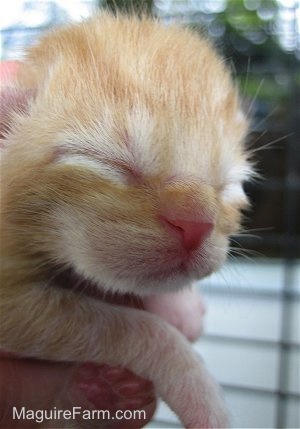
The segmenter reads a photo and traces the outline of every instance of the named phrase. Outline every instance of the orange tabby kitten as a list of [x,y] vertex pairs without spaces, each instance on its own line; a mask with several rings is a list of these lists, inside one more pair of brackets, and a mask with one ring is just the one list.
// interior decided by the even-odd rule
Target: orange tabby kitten
[[[111,16],[105,13],[80,24],[67,26],[42,37],[39,43],[28,51],[18,77],[16,112],[10,112],[10,131],[6,136],[2,157],[1,221],[2,255],[1,275],[0,348],[26,356],[55,360],[96,362],[124,366],[153,381],[159,394],[178,415],[186,428],[227,426],[227,415],[218,387],[183,336],[172,326],[148,312],[109,304],[61,286],[74,282],[111,292],[130,293],[141,296],[182,289],[219,268],[226,258],[229,236],[239,228],[240,209],[248,204],[240,183],[251,173],[243,143],[248,126],[240,108],[238,95],[225,64],[209,42],[188,30],[172,26],[166,27],[153,20]],[[168,293],[160,299],[167,301]]]

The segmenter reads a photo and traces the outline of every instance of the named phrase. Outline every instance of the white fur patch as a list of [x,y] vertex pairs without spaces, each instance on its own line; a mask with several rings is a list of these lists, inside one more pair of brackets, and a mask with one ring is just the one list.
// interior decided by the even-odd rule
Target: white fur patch
[[252,172],[250,165],[246,163],[243,164],[240,164],[231,169],[227,175],[226,183],[222,192],[222,199],[227,202],[232,202],[237,201],[246,202],[247,198],[241,184],[251,176]]
[[237,183],[229,183],[222,192],[222,199],[227,202],[237,201],[235,200],[243,201],[243,199],[246,203],[246,196],[243,189],[241,184]]
[[240,183],[246,180],[252,175],[252,171],[251,167],[248,163],[244,163],[242,164],[238,164],[233,167],[229,172],[227,176],[227,182],[230,183],[236,183],[240,182]]

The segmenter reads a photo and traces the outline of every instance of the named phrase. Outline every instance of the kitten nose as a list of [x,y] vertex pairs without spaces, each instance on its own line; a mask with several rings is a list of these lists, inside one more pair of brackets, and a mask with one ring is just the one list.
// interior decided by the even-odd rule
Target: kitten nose
[[180,219],[170,219],[164,218],[164,220],[170,229],[176,233],[181,235],[182,243],[185,250],[190,251],[195,249],[199,247],[207,236],[210,234],[213,228],[213,223],[211,222],[192,221]]

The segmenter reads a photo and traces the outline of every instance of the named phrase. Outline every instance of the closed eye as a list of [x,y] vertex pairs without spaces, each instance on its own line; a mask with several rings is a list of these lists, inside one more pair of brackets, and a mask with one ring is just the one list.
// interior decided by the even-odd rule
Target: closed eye
[[126,183],[140,182],[142,178],[142,172],[129,160],[122,159],[118,157],[109,156],[97,149],[84,147],[78,147],[60,146],[56,152],[56,161],[59,162],[74,164],[82,167],[86,167],[104,175],[110,180]]

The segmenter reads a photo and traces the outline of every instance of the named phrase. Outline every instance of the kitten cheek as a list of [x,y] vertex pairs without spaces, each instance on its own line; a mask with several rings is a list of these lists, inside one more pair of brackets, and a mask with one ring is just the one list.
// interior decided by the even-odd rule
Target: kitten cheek
[[217,222],[217,229],[222,233],[226,235],[230,235],[235,233],[239,230],[241,222],[242,215],[240,210],[238,207],[223,203],[221,207],[220,213]]

